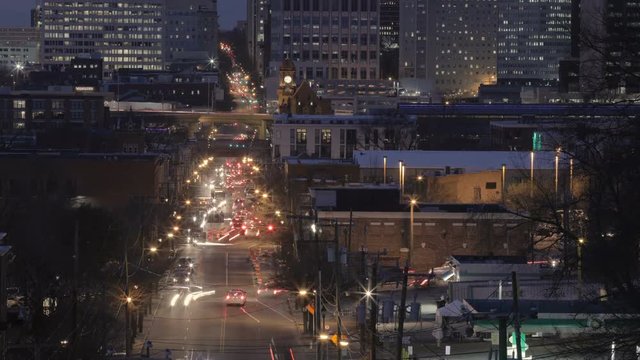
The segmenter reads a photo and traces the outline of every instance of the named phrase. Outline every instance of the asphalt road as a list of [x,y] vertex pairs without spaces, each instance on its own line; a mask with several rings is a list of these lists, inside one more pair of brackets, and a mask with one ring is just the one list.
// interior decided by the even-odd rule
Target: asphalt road
[[[163,300],[156,305],[155,314],[147,326],[147,338],[153,342],[152,358],[165,358],[165,349],[171,349],[173,359],[271,359],[270,347],[279,354],[279,359],[290,359],[292,351],[296,359],[312,358],[316,353],[301,341],[299,325],[294,324],[297,320],[289,313],[286,295],[274,297],[258,297],[253,277],[253,270],[248,259],[250,246],[261,246],[257,241],[242,240],[219,246],[186,247],[180,256],[191,256],[195,261],[195,273],[193,285],[202,287],[204,296],[197,298],[191,295],[191,301],[186,305],[188,291],[184,289],[164,289]],[[224,298],[228,289],[243,288],[248,294],[248,301],[244,307],[225,305]],[[195,286],[192,291],[198,291]]]

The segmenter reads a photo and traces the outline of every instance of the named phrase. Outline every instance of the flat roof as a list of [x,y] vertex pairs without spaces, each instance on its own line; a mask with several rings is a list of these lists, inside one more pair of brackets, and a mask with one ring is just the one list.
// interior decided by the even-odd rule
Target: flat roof
[[[354,151],[354,161],[362,168],[382,168],[384,156],[387,156],[387,169],[398,169],[400,160],[402,160],[406,168],[431,169],[443,169],[449,166],[451,169],[462,168],[467,172],[474,172],[492,170],[501,170],[503,163],[507,169],[530,169],[531,153],[520,151],[431,151],[409,150],[395,150],[389,151],[377,150]],[[534,153],[534,169],[555,169],[555,151],[540,151]],[[568,161],[561,155],[560,168],[566,168]]]
[[583,116],[587,117],[602,116],[636,116],[640,115],[640,105],[630,104],[449,104],[409,103],[402,103],[397,106],[401,113],[409,115],[432,115],[436,116],[451,115],[504,115],[521,116],[525,117],[530,115],[547,116]]

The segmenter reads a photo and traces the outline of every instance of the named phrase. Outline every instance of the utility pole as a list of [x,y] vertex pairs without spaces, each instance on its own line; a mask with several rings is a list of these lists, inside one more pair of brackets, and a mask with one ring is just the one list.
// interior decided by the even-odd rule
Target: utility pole
[[74,233],[74,244],[73,267],[73,300],[72,323],[73,328],[72,331],[72,343],[71,350],[73,354],[75,351],[78,347],[77,341],[78,337],[78,289],[79,267],[79,226],[78,221],[76,218]]
[[341,344],[342,338],[341,325],[341,321],[340,294],[340,266],[341,268],[340,259],[339,241],[338,232],[338,223],[336,219],[335,224],[334,233],[336,245],[335,243],[335,271],[336,287],[335,291],[336,301],[336,307],[337,329],[337,359],[340,360],[342,359],[342,353]]
[[513,303],[514,324],[515,334],[515,338],[517,354],[517,360],[522,360],[521,334],[520,329],[519,298],[517,280],[517,275],[514,270],[512,273],[512,281]]
[[399,309],[399,318],[398,333],[396,353],[397,355],[396,359],[402,359],[403,339],[403,335],[404,325],[406,314],[406,300],[407,292],[408,274],[409,268],[407,263],[403,271],[402,290],[401,301]]
[[130,355],[130,317],[129,300],[130,296],[129,291],[129,282],[128,259],[128,242],[125,238],[125,252],[124,256],[125,268],[125,356],[127,359]]
[[499,324],[499,335],[498,356],[498,360],[507,360],[507,345],[506,347],[507,339],[507,316],[501,316],[498,318]]
[[375,296],[376,292],[377,280],[377,269],[379,263],[375,262],[372,267],[372,272],[369,287],[371,294],[370,326],[371,338],[370,360],[376,360],[377,336],[377,323],[378,307]]
[[316,291],[315,302],[315,310],[313,320],[314,323],[313,326],[314,331],[313,332],[316,342],[316,359],[321,360],[322,358],[322,352],[321,345],[319,341],[319,335],[322,330],[321,327],[321,321],[322,303],[321,299],[322,283],[321,271],[319,269],[318,274],[318,287]]

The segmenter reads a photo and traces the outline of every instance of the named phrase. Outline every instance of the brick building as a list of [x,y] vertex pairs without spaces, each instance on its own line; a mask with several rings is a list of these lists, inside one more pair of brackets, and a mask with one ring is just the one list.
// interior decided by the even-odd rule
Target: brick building
[[[380,253],[391,259],[397,259],[398,264],[403,264],[411,253],[411,266],[419,271],[427,271],[434,267],[441,266],[452,254],[485,256],[494,255],[526,255],[530,245],[529,227],[524,219],[509,213],[499,206],[466,204],[452,205],[437,205],[419,204],[414,208],[413,223],[413,241],[411,241],[411,213],[408,205],[400,203],[400,196],[398,190],[387,187],[363,187],[359,188],[315,188],[311,190],[312,198],[320,223],[323,227],[322,236],[327,239],[335,239],[332,223],[338,222],[340,230],[338,236],[341,247],[347,248],[349,252],[365,251],[369,253]],[[349,217],[353,218],[350,240],[348,234]]]
[[166,167],[169,163],[163,155],[153,154],[132,154],[118,153],[102,154],[50,152],[14,152],[0,154],[0,203],[22,202],[26,199],[70,200],[108,208],[118,208],[126,205],[133,200],[141,200],[147,203],[156,203],[160,201]]

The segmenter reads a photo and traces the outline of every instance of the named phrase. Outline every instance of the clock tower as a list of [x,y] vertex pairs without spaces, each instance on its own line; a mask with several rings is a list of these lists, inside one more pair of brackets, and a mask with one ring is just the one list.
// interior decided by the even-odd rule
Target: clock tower
[[278,105],[281,114],[290,112],[290,101],[297,88],[295,78],[296,70],[293,61],[287,58],[283,62],[280,67],[279,73],[279,86],[277,91]]

